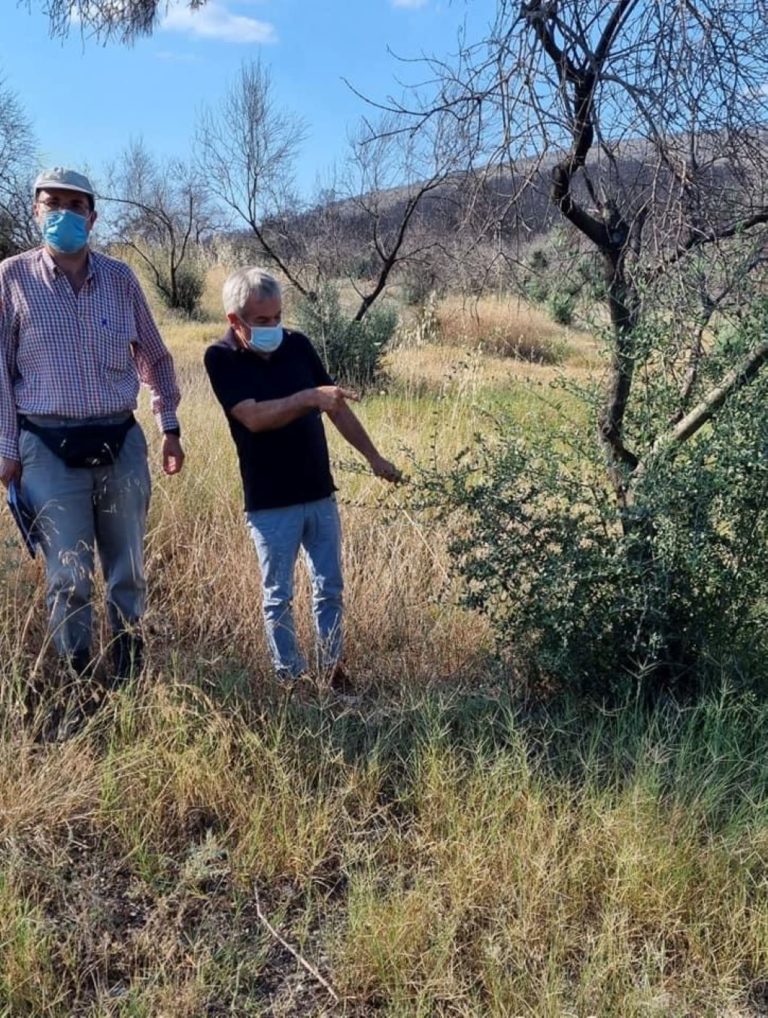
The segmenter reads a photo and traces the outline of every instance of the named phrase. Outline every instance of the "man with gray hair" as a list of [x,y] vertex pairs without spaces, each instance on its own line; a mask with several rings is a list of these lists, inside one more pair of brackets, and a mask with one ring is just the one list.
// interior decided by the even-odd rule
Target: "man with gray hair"
[[58,734],[59,721],[75,712],[80,718],[99,702],[101,689],[92,686],[91,605],[95,550],[99,553],[105,584],[113,654],[111,686],[141,670],[142,642],[139,626],[146,605],[143,548],[150,489],[146,439],[133,414],[142,382],[150,389],[154,415],[163,434],[162,461],[166,474],[178,473],[184,460],[176,411],[179,395],[172,359],[160,336],[135,274],[125,263],[89,249],[89,238],[97,217],[94,190],[88,178],[75,170],[55,167],[39,174],[34,184],[34,213],[44,244],[0,263],[0,481],[17,489],[32,510],[46,565],[48,604],[53,641],[66,668],[61,671],[73,678],[68,704],[61,699],[52,713],[51,735]]
[[320,676],[338,693],[349,694],[353,687],[342,665],[342,605],[341,534],[322,416],[325,412],[344,438],[366,458],[376,476],[393,483],[401,478],[396,466],[381,456],[348,403],[359,399],[355,391],[335,385],[307,336],[282,326],[282,294],[278,280],[259,267],[248,267],[232,273],[223,285],[223,303],[230,329],[222,340],[206,349],[205,366],[216,395],[225,412],[237,450],[245,500],[246,520],[256,547],[262,576],[263,610],[267,638],[276,676],[290,687],[308,668],[297,643],[292,612],[294,570],[299,551],[303,548],[312,584],[314,617],[318,639]]

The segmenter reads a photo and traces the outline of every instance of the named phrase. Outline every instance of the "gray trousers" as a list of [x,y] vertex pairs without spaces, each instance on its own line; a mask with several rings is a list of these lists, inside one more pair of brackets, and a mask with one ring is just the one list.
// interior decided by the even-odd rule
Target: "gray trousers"
[[[47,572],[47,602],[53,641],[59,654],[68,657],[91,648],[92,594],[96,549],[105,581],[108,618],[114,634],[138,622],[144,611],[146,591],[143,554],[150,486],[146,440],[138,423],[128,433],[115,464],[90,468],[69,468],[35,435],[23,429],[19,437],[22,494],[35,510]],[[62,419],[34,417],[36,423],[60,424]]]

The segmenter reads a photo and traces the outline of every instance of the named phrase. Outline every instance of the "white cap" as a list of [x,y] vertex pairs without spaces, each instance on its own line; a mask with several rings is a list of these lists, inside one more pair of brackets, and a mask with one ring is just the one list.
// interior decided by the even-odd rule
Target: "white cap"
[[86,176],[74,170],[61,167],[55,167],[42,171],[37,177],[34,183],[34,194],[43,189],[61,189],[77,191],[94,197],[94,189]]

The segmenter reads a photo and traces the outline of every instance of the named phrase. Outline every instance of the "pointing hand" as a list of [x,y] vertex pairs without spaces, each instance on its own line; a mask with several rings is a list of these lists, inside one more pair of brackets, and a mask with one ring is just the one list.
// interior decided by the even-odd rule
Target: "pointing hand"
[[321,386],[314,389],[315,405],[321,412],[332,414],[342,409],[347,400],[359,402],[359,394],[353,390],[337,386]]

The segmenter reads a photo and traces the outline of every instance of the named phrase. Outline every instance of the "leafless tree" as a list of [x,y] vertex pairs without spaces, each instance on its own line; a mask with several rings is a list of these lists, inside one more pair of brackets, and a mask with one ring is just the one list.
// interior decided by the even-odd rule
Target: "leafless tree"
[[[48,17],[52,35],[66,36],[75,26],[85,35],[91,35],[102,41],[114,38],[129,44],[139,36],[151,34],[159,19],[169,6],[168,0],[44,0],[43,4],[37,0],[22,0],[28,8],[39,6]],[[187,0],[187,5],[192,11],[205,5],[208,0]]]
[[390,119],[375,127],[365,120],[350,142],[350,155],[331,183],[309,206],[297,196],[293,176],[305,130],[302,121],[276,107],[269,73],[258,63],[244,64],[239,77],[219,107],[203,114],[198,133],[200,164],[209,180],[212,193],[234,220],[248,226],[264,255],[307,300],[314,301],[323,282],[344,272],[352,248],[358,267],[364,252],[366,283],[360,283],[358,272],[348,271],[361,301],[353,317],[359,322],[385,290],[395,269],[427,256],[431,242],[416,239],[416,227],[430,199],[436,201],[441,189],[463,158],[456,127],[445,118],[433,120],[423,132],[400,133]]
[[0,81],[0,259],[32,245],[38,237],[32,216],[32,200],[31,183],[35,143],[30,123],[16,95]]
[[109,170],[106,200],[113,204],[114,211],[109,218],[110,233],[115,243],[132,249],[145,266],[168,307],[192,312],[200,295],[195,261],[199,253],[199,245],[210,237],[213,225],[210,201],[206,187],[188,164],[174,159],[164,162],[154,159],[140,140],[129,145],[120,158]]
[[[652,463],[695,434],[740,387],[748,383],[768,358],[768,342],[760,343],[714,383],[702,372],[703,330],[714,314],[743,301],[746,281],[762,270],[768,257],[768,30],[765,1],[665,0],[653,4],[638,0],[498,0],[496,21],[485,39],[461,48],[456,61],[431,61],[433,87],[406,103],[390,101],[383,106],[411,115],[413,124],[425,129],[437,119],[450,115],[473,144],[472,169],[505,180],[509,206],[522,211],[530,195],[545,185],[550,203],[596,252],[603,267],[612,335],[612,354],[599,430],[614,488],[622,506],[631,504]],[[657,431],[633,449],[628,442],[626,420],[638,364],[649,354],[638,339],[640,325],[655,302],[664,299],[670,317],[669,348],[660,353],[679,375],[679,405],[671,419],[657,421]]]
[[367,286],[350,279],[360,301],[354,319],[359,322],[386,288],[393,272],[418,272],[426,262],[436,258],[441,239],[431,225],[442,220],[444,205],[453,198],[451,182],[459,167],[463,167],[466,151],[454,124],[443,117],[434,118],[422,132],[400,131],[397,122],[390,116],[376,125],[364,119],[350,142],[351,153],[342,182],[342,199],[332,206],[341,217],[357,219],[356,240],[368,256]]
[[232,224],[243,223],[251,230],[264,254],[305,297],[310,292],[295,266],[297,239],[285,228],[301,207],[294,188],[294,169],[305,130],[301,119],[277,107],[269,72],[257,61],[243,64],[236,80],[218,106],[204,111],[198,129],[198,148],[201,173],[207,177],[211,193],[230,217]]

